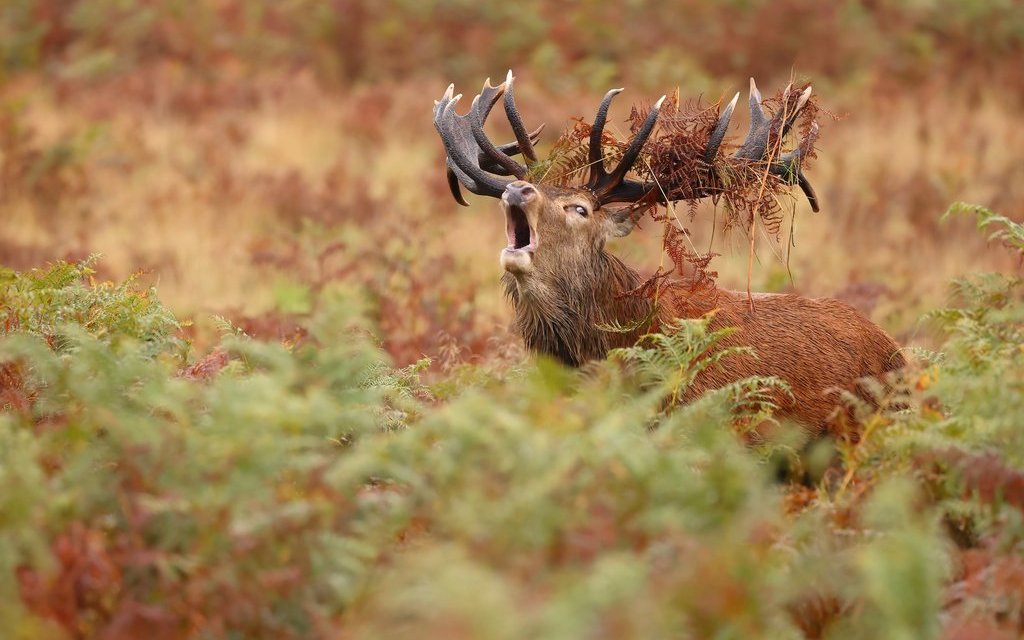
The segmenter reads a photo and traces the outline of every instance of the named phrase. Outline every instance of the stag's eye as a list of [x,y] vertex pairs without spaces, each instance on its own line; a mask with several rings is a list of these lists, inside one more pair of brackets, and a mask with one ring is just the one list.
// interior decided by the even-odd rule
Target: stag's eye
[[587,217],[589,214],[588,210],[584,206],[578,205],[569,205],[564,208],[566,212],[572,212],[577,214],[583,217]]

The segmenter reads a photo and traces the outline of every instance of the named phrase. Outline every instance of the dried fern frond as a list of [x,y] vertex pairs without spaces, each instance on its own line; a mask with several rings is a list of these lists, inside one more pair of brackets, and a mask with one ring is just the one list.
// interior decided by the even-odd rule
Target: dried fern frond
[[[655,298],[670,290],[679,290],[683,299],[699,294],[703,301],[714,295],[716,273],[708,269],[713,253],[701,254],[694,250],[686,237],[687,231],[672,223],[673,216],[661,213],[656,204],[666,202],[685,203],[691,221],[696,218],[698,201],[709,197],[724,210],[723,229],[741,228],[751,230],[757,220],[768,234],[778,239],[787,216],[786,203],[796,176],[776,174],[779,159],[795,137],[799,142],[801,170],[814,158],[817,128],[813,123],[820,110],[814,95],[808,100],[785,140],[776,126],[769,133],[765,158],[757,161],[734,157],[730,152],[738,146],[725,141],[710,162],[705,159],[705,151],[718,120],[722,103],[707,105],[697,100],[683,103],[676,91],[662,103],[657,129],[644,148],[633,172],[638,179],[655,183],[656,187],[649,198],[633,205],[635,221],[649,212],[652,219],[664,225],[664,248],[674,264],[672,269],[660,269],[646,281],[627,295]],[[555,143],[540,182],[562,186],[583,184],[589,173],[589,140],[592,124],[577,118]],[[781,91],[763,102],[769,122],[782,110],[795,109],[804,86],[785,95]],[[630,139],[619,139],[606,127],[602,142],[606,164],[612,166],[618,162]],[[630,137],[635,136],[650,112],[651,104],[633,105],[626,122]]]

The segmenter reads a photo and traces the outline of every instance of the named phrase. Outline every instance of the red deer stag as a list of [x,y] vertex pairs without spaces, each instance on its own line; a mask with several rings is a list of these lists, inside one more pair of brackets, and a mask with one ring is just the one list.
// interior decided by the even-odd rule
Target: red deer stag
[[[526,182],[529,166],[538,161],[533,146],[541,129],[527,131],[514,102],[511,71],[505,82],[494,88],[487,81],[466,116],[456,114],[452,85],[434,107],[434,122],[446,150],[449,184],[456,201],[466,206],[459,185],[474,193],[499,199],[505,216],[508,244],[500,253],[505,289],[514,309],[516,327],[529,348],[573,366],[605,357],[609,349],[634,344],[640,333],[607,332],[599,326],[615,323],[625,326],[651,316],[654,331],[678,314],[693,318],[717,308],[711,328],[731,326],[739,329],[720,344],[752,346],[758,357],[734,356],[700,374],[692,395],[749,376],[777,376],[790,383],[794,398],[783,401],[779,414],[817,429],[825,426],[837,402],[829,388],[852,388],[859,378],[878,375],[903,367],[904,361],[895,340],[853,308],[834,299],[765,293],[753,294],[753,308],[746,293],[721,290],[703,300],[700,293],[685,300],[662,300],[655,310],[650,299],[627,294],[643,282],[636,271],[605,250],[606,238],[629,235],[635,224],[628,209],[605,208],[611,203],[636,203],[650,196],[657,185],[626,177],[655,126],[664,97],[656,103],[614,168],[607,169],[601,140],[611,101],[622,89],[609,91],[599,106],[589,137],[589,180],[579,187],[562,187]],[[784,108],[770,120],[762,110],[760,95],[751,80],[751,125],[747,138],[733,157],[762,162],[768,153],[769,139],[790,127],[810,96],[809,86],[798,98],[795,110],[783,117]],[[486,117],[501,96],[517,141],[498,147],[482,131]],[[817,196],[798,168],[803,146],[775,160],[768,169],[801,187],[817,212]],[[702,157],[708,165],[716,158],[739,94],[720,115]],[[695,179],[686,197],[707,197],[714,192]],[[522,164],[513,157],[521,154],[528,164]]]

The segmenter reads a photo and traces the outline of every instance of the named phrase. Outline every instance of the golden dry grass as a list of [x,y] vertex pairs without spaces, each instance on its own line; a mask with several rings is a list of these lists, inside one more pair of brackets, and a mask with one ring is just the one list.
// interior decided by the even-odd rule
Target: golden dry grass
[[[445,193],[442,151],[430,122],[430,104],[446,83],[441,78],[364,85],[351,89],[325,86],[308,73],[232,82],[194,98],[194,84],[177,84],[174,67],[158,68],[72,92],[32,76],[7,84],[2,96],[21,128],[34,132],[29,147],[42,153],[71,146],[72,159],[39,178],[30,175],[4,194],[3,262],[23,268],[65,256],[103,253],[102,275],[120,278],[141,269],[175,311],[201,321],[213,313],[255,315],[275,308],[283,282],[301,284],[316,253],[333,237],[344,240],[346,252],[365,251],[362,268],[397,272],[364,275],[402,310],[402,295],[435,296],[429,288],[411,292],[402,272],[446,278],[462,290],[474,314],[472,339],[449,327],[448,343],[469,343],[488,333],[504,334],[504,303],[499,296],[497,254],[505,239],[494,201],[476,197],[465,211]],[[822,213],[812,214],[804,202],[786,203],[795,214],[795,243],[786,266],[787,220],[778,242],[759,229],[754,289],[791,289],[810,295],[840,295],[865,309],[905,341],[924,341],[917,317],[945,300],[949,279],[972,270],[1016,268],[999,252],[987,252],[965,221],[940,225],[938,219],[950,202],[967,199],[1019,218],[1024,185],[1024,167],[1016,151],[1024,146],[1016,108],[995,92],[980,94],[924,86],[883,99],[837,88],[835,96],[819,89],[820,101],[840,118],[824,123],[818,158],[808,172],[822,199]],[[746,288],[746,231],[711,232],[716,214],[708,202],[692,221],[682,206],[677,213],[698,248],[717,251],[721,287]],[[523,73],[519,100],[529,119],[549,122],[548,145],[571,116],[590,117],[599,94],[550,95],[538,90]],[[614,244],[614,251],[652,271],[661,259],[658,227],[648,220],[641,233]],[[438,329],[410,317],[402,328],[416,334]],[[404,255],[384,266],[372,258],[374,253]],[[612,114],[621,127],[628,110],[623,104]],[[746,128],[741,115],[730,132],[738,138]]]

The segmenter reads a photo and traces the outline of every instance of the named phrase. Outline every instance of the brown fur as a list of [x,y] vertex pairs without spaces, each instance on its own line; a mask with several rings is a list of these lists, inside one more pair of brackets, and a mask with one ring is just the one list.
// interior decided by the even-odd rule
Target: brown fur
[[[794,419],[813,428],[824,427],[836,404],[836,395],[827,393],[830,388],[853,389],[856,379],[877,376],[904,366],[904,359],[895,341],[883,330],[847,304],[828,298],[813,299],[791,294],[755,294],[752,313],[745,293],[719,290],[713,294],[661,302],[653,327],[662,326],[683,308],[687,317],[697,317],[717,308],[712,328],[735,327],[739,330],[719,343],[723,346],[750,345],[758,356],[732,356],[699,376],[693,391],[695,395],[748,376],[777,376],[789,382],[794,399],[781,399],[780,416]],[[626,235],[633,226],[625,216],[597,208],[593,199],[584,191],[538,187],[539,195],[525,206],[531,224],[538,230],[539,242],[527,272],[506,272],[503,281],[515,311],[515,324],[529,349],[555,357],[570,366],[605,357],[609,349],[633,344],[646,327],[629,334],[602,331],[598,325],[616,322],[626,325],[649,316],[652,303],[648,299],[624,294],[642,283],[639,274],[604,249],[607,235]],[[581,217],[565,209],[583,203],[590,213]]]

